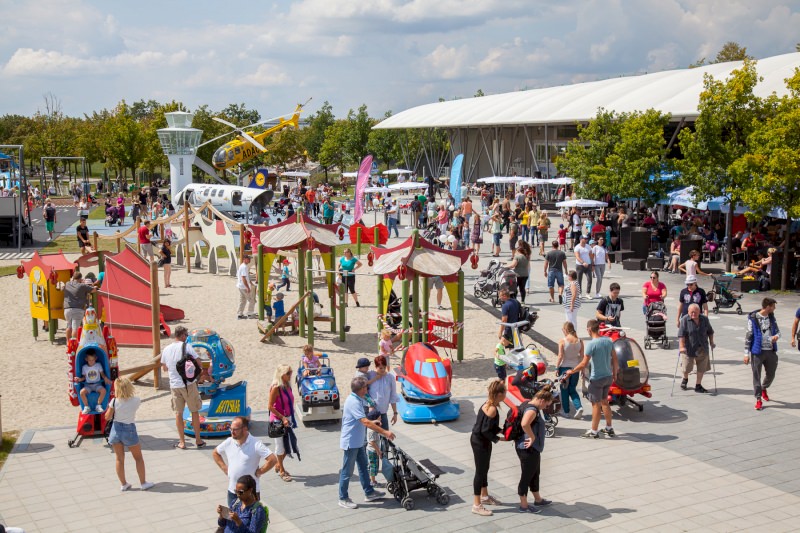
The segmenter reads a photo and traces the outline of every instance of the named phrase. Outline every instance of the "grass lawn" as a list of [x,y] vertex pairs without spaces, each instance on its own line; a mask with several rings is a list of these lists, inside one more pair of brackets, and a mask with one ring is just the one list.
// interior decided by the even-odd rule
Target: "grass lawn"
[[18,266],[19,265],[11,265],[7,266],[4,266],[0,267],[0,277],[2,277],[12,275],[16,275],[16,270]]
[[19,431],[11,431],[2,433],[2,443],[0,446],[0,467],[2,467],[13,447],[19,435]]

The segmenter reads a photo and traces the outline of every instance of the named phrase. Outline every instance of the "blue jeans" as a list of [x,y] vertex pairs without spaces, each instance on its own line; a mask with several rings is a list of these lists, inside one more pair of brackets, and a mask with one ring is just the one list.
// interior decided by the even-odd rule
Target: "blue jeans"
[[343,450],[343,463],[340,471],[339,488],[339,499],[344,500],[349,498],[348,488],[355,466],[358,465],[359,480],[366,496],[374,493],[374,488],[371,486],[368,469],[368,460],[366,452],[366,446],[357,448],[351,448],[347,450]]
[[387,221],[388,223],[388,233],[391,237],[392,229],[394,229],[395,235],[397,237],[399,237],[398,226],[398,220],[394,218],[390,217],[389,217]]
[[527,242],[529,240],[530,228],[530,227],[526,225],[522,225],[521,228],[521,238],[522,240]]
[[[573,373],[566,381],[566,387],[563,385],[560,386],[562,402],[562,408],[565,415],[569,414],[570,410],[570,406],[569,402],[571,398],[576,410],[582,407],[579,393],[577,391],[577,386],[579,378],[578,373]],[[558,367],[557,371],[557,375],[561,375],[573,367]]]

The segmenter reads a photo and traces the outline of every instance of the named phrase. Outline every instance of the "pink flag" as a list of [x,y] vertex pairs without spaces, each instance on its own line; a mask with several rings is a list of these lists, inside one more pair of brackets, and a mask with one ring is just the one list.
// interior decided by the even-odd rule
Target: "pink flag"
[[364,213],[364,189],[366,188],[370,174],[373,159],[372,155],[367,155],[362,161],[360,165],[356,180],[355,191],[355,199],[354,218],[353,223],[359,222]]

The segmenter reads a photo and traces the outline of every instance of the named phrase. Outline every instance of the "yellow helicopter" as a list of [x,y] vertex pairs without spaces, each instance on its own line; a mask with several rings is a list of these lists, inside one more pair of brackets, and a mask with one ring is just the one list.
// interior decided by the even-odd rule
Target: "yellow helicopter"
[[275,117],[279,119],[278,124],[256,134],[251,131],[244,131],[245,129],[276,120],[269,119],[242,127],[238,126],[218,117],[211,117],[216,121],[230,127],[232,131],[207,141],[200,146],[213,142],[228,135],[236,133],[237,137],[218,148],[212,158],[212,166],[218,170],[224,170],[241,164],[267,151],[262,142],[269,136],[291,126],[297,129],[299,125],[299,118],[303,108],[308,102],[298,105],[290,118]]

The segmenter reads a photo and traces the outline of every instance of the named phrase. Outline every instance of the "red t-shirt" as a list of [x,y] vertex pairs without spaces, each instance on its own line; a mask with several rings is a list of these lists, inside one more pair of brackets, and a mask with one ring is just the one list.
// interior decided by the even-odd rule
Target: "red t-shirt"
[[148,227],[143,225],[138,230],[138,242],[141,244],[150,244],[150,231]]
[[653,287],[651,282],[649,281],[642,286],[646,291],[646,296],[645,305],[649,305],[655,302],[662,301],[662,296],[661,298],[662,291],[666,288],[665,284],[659,281],[657,288]]
[[314,203],[316,196],[316,191],[312,189],[308,191],[307,190],[306,197],[309,203]]
[[559,244],[563,246],[566,242],[567,229],[566,228],[562,228],[558,230],[558,234]]

